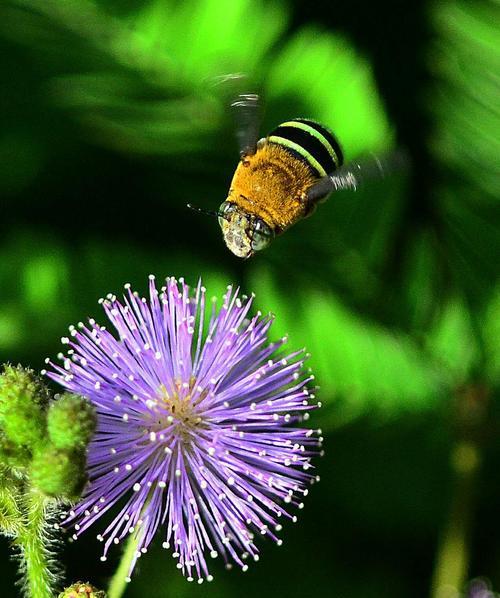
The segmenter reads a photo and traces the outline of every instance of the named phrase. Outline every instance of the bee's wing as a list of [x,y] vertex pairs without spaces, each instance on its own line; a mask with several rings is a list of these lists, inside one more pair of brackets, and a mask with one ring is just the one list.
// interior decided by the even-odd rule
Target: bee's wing
[[261,117],[260,100],[258,94],[241,94],[230,104],[235,114],[236,120],[236,134],[241,157],[254,154],[257,148],[257,142],[259,138],[259,130]]
[[307,195],[308,202],[314,203],[332,193],[330,192],[347,189],[356,190],[358,187],[371,180],[383,178],[400,169],[408,167],[409,163],[409,159],[405,150],[398,150],[393,152],[379,156],[375,155],[368,156],[358,160],[352,161],[336,170],[333,174],[322,178],[309,188]]
[[241,157],[254,154],[257,148],[257,142],[259,138],[259,132],[261,117],[261,108],[259,95],[255,93],[249,93],[244,89],[252,86],[248,74],[241,72],[231,73],[208,78],[212,87],[219,87],[223,90],[223,94],[230,105],[236,121],[236,135]]

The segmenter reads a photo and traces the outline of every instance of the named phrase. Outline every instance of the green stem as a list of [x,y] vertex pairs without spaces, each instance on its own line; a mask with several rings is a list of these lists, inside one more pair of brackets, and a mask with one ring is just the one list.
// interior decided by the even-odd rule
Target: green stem
[[5,477],[2,481],[3,486],[0,486],[0,529],[3,534],[7,536],[17,537],[19,535],[22,525],[22,517],[18,507],[18,502],[19,494],[16,489],[14,483],[6,478]]
[[121,598],[125,591],[130,580],[129,577],[130,567],[136,551],[137,549],[137,539],[136,534],[131,534],[127,540],[123,554],[118,567],[110,582],[107,594],[107,598]]
[[455,476],[454,491],[448,517],[438,550],[432,585],[431,598],[443,598],[447,596],[455,596],[463,588],[467,578],[469,558],[468,542],[474,504],[476,481],[479,465],[479,452],[477,446],[464,442],[456,445],[452,459]]
[[56,576],[51,568],[52,558],[47,545],[49,541],[46,517],[47,513],[47,499],[39,493],[33,490],[26,493],[25,500],[25,512],[26,522],[16,540],[21,550],[22,568],[24,572],[26,593],[30,598],[53,598],[56,593],[54,586],[56,581]]
[[481,451],[480,442],[484,435],[484,427],[487,419],[489,390],[480,384],[468,384],[458,391],[455,403],[455,417],[458,435],[451,454],[451,463],[454,476],[453,491],[449,514],[445,524],[438,550],[432,582],[431,598],[444,598],[458,595],[462,590],[467,579],[469,563],[469,551],[468,544],[474,511],[477,483],[481,461]]

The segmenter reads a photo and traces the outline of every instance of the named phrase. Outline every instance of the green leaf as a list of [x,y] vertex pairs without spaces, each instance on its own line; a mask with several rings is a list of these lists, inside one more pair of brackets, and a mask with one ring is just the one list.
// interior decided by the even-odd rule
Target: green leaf
[[498,255],[500,251],[500,203],[497,198],[500,185],[500,170],[498,166],[500,121],[498,106],[498,84],[494,75],[500,67],[500,49],[497,41],[498,33],[496,26],[498,3],[485,1],[474,3],[452,0],[434,4],[433,16],[437,38],[428,58],[437,80],[430,103],[435,117],[434,131],[430,140],[431,149],[442,168],[442,182],[435,190],[439,217],[442,223],[444,247],[448,267],[453,275],[455,283],[473,303],[485,303],[491,290],[491,280],[497,280],[500,274]]
[[[258,69],[265,54],[284,31],[288,20],[286,12],[282,4],[278,2],[267,3],[248,0],[188,0],[182,3],[155,0],[146,5],[136,14],[129,17],[139,47],[144,55],[149,54],[156,62],[159,53],[164,52],[174,66],[190,84],[196,86],[214,76],[243,71],[251,73]],[[123,40],[124,46],[129,40]]]
[[339,137],[347,157],[353,157],[363,152],[374,151],[385,149],[392,144],[393,135],[385,115],[383,106],[378,96],[372,72],[368,62],[358,54],[350,43],[342,36],[324,32],[312,27],[305,27],[295,34],[276,57],[270,67],[268,79],[268,91],[270,100],[274,100],[282,96],[298,96],[310,113],[302,116],[312,116],[332,127]]
[[453,381],[453,386],[457,387],[464,383],[478,364],[480,357],[480,350],[469,312],[462,298],[453,297],[443,306],[442,310],[428,334],[427,341],[427,347],[436,360],[440,363],[449,374]]
[[484,351],[486,363],[485,368],[486,377],[491,384],[497,386],[500,384],[500,345],[499,341],[500,337],[500,284],[497,284],[493,293],[491,300],[485,309],[481,317],[482,329],[482,339],[484,343]]
[[387,417],[409,410],[422,410],[430,407],[438,400],[445,387],[446,378],[437,365],[407,335],[389,330],[365,317],[361,318],[340,302],[332,292],[318,286],[312,288],[297,284],[279,288],[269,270],[254,267],[249,278],[249,286],[257,293],[257,299],[264,310],[268,303],[276,315],[274,333],[281,335],[289,332],[292,347],[304,341],[311,354],[310,364],[320,386],[319,397],[325,404],[334,404],[336,397],[340,399],[339,408],[333,417],[333,421],[354,416],[375,409]]
[[[32,9],[31,23],[41,34],[20,38],[36,47],[48,37],[57,38],[79,48],[84,71],[56,76],[49,87],[52,101],[73,111],[83,125],[101,143],[123,151],[151,153],[174,153],[199,151],[211,143],[206,138],[222,128],[227,119],[229,86],[215,84],[216,78],[231,73],[245,73],[240,90],[263,91],[264,101],[269,107],[269,113],[279,119],[298,116],[288,111],[295,104],[289,99],[295,97],[304,111],[335,129],[348,156],[386,148],[392,143],[393,135],[378,94],[370,65],[344,37],[306,26],[275,50],[286,29],[289,17],[283,3],[245,0],[189,0],[183,3],[161,0],[152,0],[119,18],[91,0],[73,0],[62,4],[53,0],[17,0],[18,4]],[[26,14],[8,13],[9,31],[21,27]],[[77,61],[72,57],[70,71]],[[51,22],[60,28],[49,27]]]

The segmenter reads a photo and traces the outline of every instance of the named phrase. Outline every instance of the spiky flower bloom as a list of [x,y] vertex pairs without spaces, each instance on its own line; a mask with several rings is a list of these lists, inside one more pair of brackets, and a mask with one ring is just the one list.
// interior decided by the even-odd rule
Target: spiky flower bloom
[[277,535],[285,518],[296,520],[291,507],[301,508],[309,484],[319,479],[311,473],[310,460],[322,442],[318,432],[295,425],[308,418],[314,397],[306,387],[313,377],[305,371],[303,350],[285,355],[281,349],[287,338],[270,344],[268,337],[272,316],[249,315],[252,302],[229,288],[218,311],[214,300],[208,323],[205,317],[205,288],[199,284],[192,297],[185,282],[169,278],[159,292],[151,275],[148,300],[128,289],[122,303],[112,294],[100,302],[117,333],[117,337],[91,319],[88,326],[70,327],[70,337],[61,340],[70,347],[61,367],[53,364],[55,371],[48,374],[66,388],[89,398],[96,407],[98,418],[97,433],[89,449],[89,485],[81,501],[70,514],[77,536],[97,521],[109,508],[120,503],[119,513],[98,539],[105,542],[103,560],[110,546],[135,533],[138,547],[136,558],[145,552],[159,527],[164,537],[163,547],[171,547],[178,566],[189,579],[211,580],[207,559],[221,556],[229,567],[232,560],[245,570],[248,556],[258,561],[257,534],[267,535],[281,545]]

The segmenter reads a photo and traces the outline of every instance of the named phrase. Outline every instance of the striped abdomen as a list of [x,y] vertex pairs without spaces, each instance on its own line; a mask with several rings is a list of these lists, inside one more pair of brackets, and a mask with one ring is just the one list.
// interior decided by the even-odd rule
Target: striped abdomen
[[298,118],[282,123],[269,134],[267,138],[269,143],[279,145],[306,163],[317,178],[332,174],[343,162],[343,155],[340,147],[332,132],[324,126],[314,121],[307,119]]

